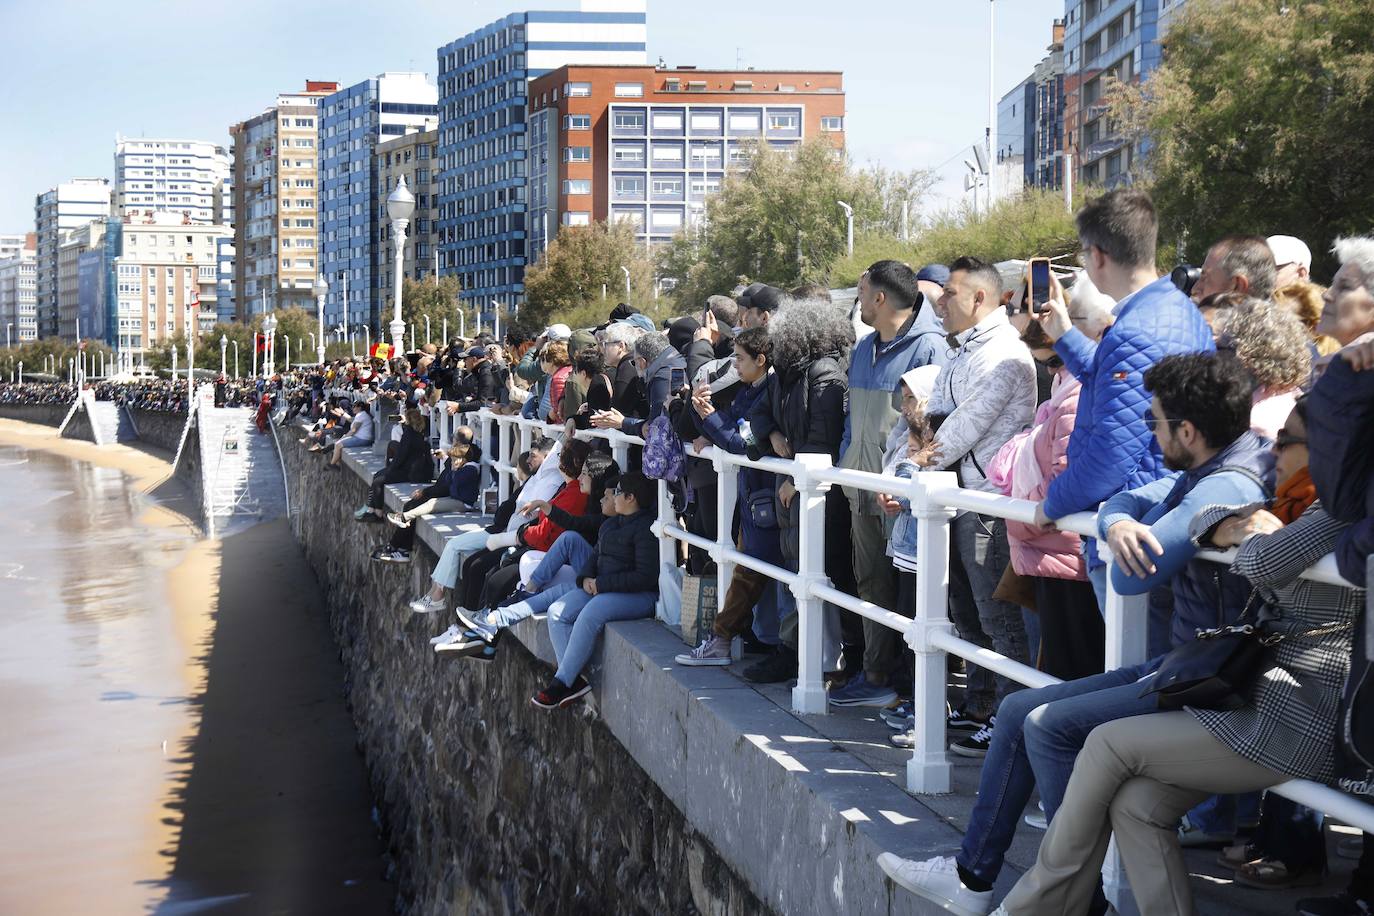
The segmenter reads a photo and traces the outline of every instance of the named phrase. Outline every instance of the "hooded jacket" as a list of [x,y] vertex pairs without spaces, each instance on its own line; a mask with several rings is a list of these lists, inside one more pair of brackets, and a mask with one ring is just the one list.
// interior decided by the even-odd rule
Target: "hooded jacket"
[[682,355],[670,347],[666,347],[649,365],[645,374],[648,410],[646,418],[636,418],[626,417],[621,426],[621,431],[627,434],[641,436],[646,423],[663,414],[672,394],[670,386],[672,370],[683,370],[685,380],[685,361]]
[[1112,566],[1112,584],[1120,595],[1144,594],[1159,586],[1173,587],[1173,620],[1160,619],[1155,602],[1151,605],[1150,644],[1152,650],[1193,640],[1197,629],[1224,626],[1234,621],[1244,611],[1251,589],[1247,582],[1223,566],[1196,558],[1197,547],[1191,537],[1190,524],[1199,511],[1210,505],[1245,505],[1265,501],[1273,493],[1274,459],[1269,443],[1248,430],[1202,465],[1113,496],[1103,505],[1098,518],[1099,533],[1104,541],[1110,528],[1122,520],[1133,519],[1147,525],[1164,550],[1155,560],[1156,572],[1143,579],[1127,575],[1121,565]]
[[658,541],[650,531],[655,518],[655,512],[645,509],[631,516],[617,515],[607,518],[601,527],[597,540],[595,552],[577,573],[577,584],[580,588],[586,578],[595,578],[598,593],[635,593],[658,592]]
[[977,324],[955,336],[957,350],[938,375],[927,409],[927,414],[945,416],[935,438],[942,461],[929,470],[957,470],[963,487],[996,492],[996,487],[986,480],[988,466],[1004,444],[1032,423],[1036,409],[1037,388],[1034,360],[1000,306],[982,318]]
[[[888,435],[898,417],[900,403],[899,382],[905,373],[920,366],[946,364],[949,357],[943,326],[928,301],[923,297],[914,307],[912,316],[891,341],[881,342],[877,333],[867,334],[854,344],[847,374],[848,405],[839,452],[839,465],[844,468],[875,473],[882,471],[884,449]],[[880,512],[874,493],[843,488],[855,514],[876,515]]]
[[[764,492],[770,500],[777,484],[776,475],[753,468],[739,467],[737,482],[737,505],[743,551],[766,562],[781,566],[780,530],[776,527],[761,528],[756,525],[749,505],[751,497]],[[766,399],[769,379],[763,379],[757,385],[743,385],[731,404],[702,418],[693,409],[687,408],[702,433],[716,446],[734,454],[746,454],[747,446],[741,427],[756,404]]]
[[848,385],[844,356],[836,351],[791,367],[780,367],[769,378],[767,393],[749,410],[748,419],[759,455],[775,455],[770,442],[770,434],[775,430],[782,434],[795,454],[807,453],[828,454],[834,462],[838,457],[845,420],[845,407]]

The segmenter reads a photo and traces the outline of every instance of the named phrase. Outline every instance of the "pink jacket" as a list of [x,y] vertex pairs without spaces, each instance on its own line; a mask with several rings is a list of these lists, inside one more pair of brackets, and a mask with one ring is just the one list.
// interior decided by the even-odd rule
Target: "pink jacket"
[[[1066,369],[1060,368],[1055,376],[1050,399],[1039,407],[1032,430],[1010,440],[998,454],[989,470],[989,477],[1006,495],[1037,502],[1044,499],[1051,481],[1066,469],[1069,439],[1074,427],[1081,385]],[[1042,531],[1025,523],[1007,522],[1012,566],[1021,575],[1086,581],[1086,572],[1078,535],[1053,529]]]

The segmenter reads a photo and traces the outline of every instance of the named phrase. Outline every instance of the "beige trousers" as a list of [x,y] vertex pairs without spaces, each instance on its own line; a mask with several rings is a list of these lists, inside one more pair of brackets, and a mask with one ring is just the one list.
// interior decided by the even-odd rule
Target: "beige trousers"
[[1214,738],[1188,711],[1177,711],[1119,720],[1101,725],[1090,734],[1078,757],[1063,800],[1041,844],[1035,866],[1021,878],[1002,904],[1011,916],[1070,916],[1087,912],[1095,890],[1111,836],[1115,835],[1129,881],[1143,916],[1192,916],[1195,911],[1176,830],[1181,816],[1210,795],[1252,792],[1286,781],[1289,777],[1243,758]]

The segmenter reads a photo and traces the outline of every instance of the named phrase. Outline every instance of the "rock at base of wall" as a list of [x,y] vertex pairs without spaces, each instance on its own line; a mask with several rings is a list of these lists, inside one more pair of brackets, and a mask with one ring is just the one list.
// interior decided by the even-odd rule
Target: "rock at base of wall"
[[552,674],[515,639],[504,640],[494,662],[437,657],[427,642],[451,621],[409,612],[405,603],[426,588],[436,557],[420,545],[410,566],[380,565],[367,559],[379,532],[353,522],[352,511],[365,500],[366,486],[347,471],[325,482],[303,450],[290,443],[284,456],[297,513],[293,526],[326,592],[331,620],[347,673],[346,691],[370,774],[392,871],[406,912],[470,914],[558,913],[751,914],[769,911],[585,705],[547,713],[530,705],[530,698]]

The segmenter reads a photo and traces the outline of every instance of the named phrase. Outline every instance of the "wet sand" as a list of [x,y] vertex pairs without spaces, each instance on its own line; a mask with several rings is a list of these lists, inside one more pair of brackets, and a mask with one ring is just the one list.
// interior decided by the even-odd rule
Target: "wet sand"
[[172,479],[166,453],[60,439],[48,428],[0,419],[0,449],[9,461],[31,461],[24,478],[58,486],[54,496],[20,493],[6,503],[41,502],[23,508],[5,529],[11,556],[28,551],[31,566],[0,583],[9,608],[0,608],[0,843],[0,913],[384,913],[392,910],[393,890],[381,877],[383,851],[372,822],[371,801],[351,722],[340,696],[342,676],[316,583],[284,520],[268,522],[218,542],[199,538],[188,491]]

